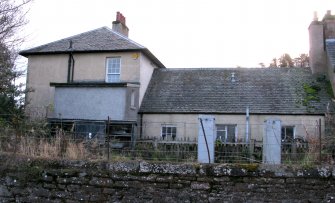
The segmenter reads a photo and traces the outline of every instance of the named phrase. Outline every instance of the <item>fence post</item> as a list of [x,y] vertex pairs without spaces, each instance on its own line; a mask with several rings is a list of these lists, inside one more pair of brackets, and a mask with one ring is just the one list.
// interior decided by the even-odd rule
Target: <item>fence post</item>
[[291,143],[291,159],[295,161],[297,161],[297,143],[295,139],[293,139]]
[[110,144],[109,129],[109,120],[110,122],[109,116],[108,116],[106,128],[106,132],[107,144],[107,159],[109,162],[110,158]]
[[322,145],[321,130],[321,119],[319,119],[318,128],[319,126],[319,162],[321,166],[322,157],[321,152],[322,154]]
[[254,158],[253,153],[254,155],[255,140],[254,139],[250,139],[249,146],[249,155],[250,163]]

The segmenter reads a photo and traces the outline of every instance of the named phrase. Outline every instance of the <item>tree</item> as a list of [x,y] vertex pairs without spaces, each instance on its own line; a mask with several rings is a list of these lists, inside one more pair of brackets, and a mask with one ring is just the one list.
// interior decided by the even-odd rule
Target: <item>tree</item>
[[299,57],[298,57],[294,59],[294,63],[295,67],[309,67],[309,56],[306,54],[300,54]]
[[273,58],[271,63],[270,64],[269,68],[270,67],[276,67],[274,68],[278,67],[277,64],[277,58]]
[[12,48],[18,45],[22,42],[23,42],[24,38],[19,36],[18,33],[27,23],[28,22],[25,18],[27,12],[26,8],[28,4],[32,2],[32,0],[1,0],[0,3],[0,42]]
[[294,64],[292,59],[289,54],[286,53],[282,55],[279,59],[279,67],[294,67]]
[[21,90],[22,85],[15,84],[15,81],[22,75],[22,71],[18,71],[16,67],[15,62],[18,54],[18,49],[19,45],[24,41],[24,37],[19,34],[26,23],[27,25],[27,21],[25,18],[27,11],[27,5],[33,0],[1,0],[0,3],[0,120],[13,121],[13,116],[19,113],[23,114],[22,113],[23,106],[21,101],[22,97],[24,91]]
[[273,58],[269,66],[269,67],[273,68],[274,67],[309,67],[309,58],[308,54],[300,54],[299,57],[292,59],[289,54],[285,53],[279,59],[275,58]]

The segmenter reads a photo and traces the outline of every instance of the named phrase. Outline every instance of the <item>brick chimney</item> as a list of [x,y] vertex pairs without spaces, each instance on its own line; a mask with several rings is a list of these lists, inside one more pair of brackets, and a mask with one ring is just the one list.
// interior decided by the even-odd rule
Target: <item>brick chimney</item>
[[331,15],[331,11],[329,10],[328,10],[324,17],[322,21],[319,21],[316,13],[314,13],[314,17],[308,29],[309,31],[309,35],[310,49],[309,53],[310,61],[310,66],[313,74],[326,74],[327,72],[327,61],[325,45],[325,40],[328,39],[334,39],[335,37],[335,15]]
[[114,21],[113,22],[112,30],[117,32],[127,37],[128,37],[129,30],[127,26],[126,25],[126,18],[121,14],[123,13],[117,12],[116,16],[116,20]]

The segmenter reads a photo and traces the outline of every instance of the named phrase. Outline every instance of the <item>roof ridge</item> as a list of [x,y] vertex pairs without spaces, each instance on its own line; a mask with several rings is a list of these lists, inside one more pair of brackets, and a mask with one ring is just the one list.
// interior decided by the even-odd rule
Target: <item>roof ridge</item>
[[138,46],[143,48],[144,50],[146,47],[138,43],[123,35],[117,32],[106,26],[103,27],[106,28],[110,31],[124,39],[132,43],[133,43]]
[[235,71],[242,70],[284,70],[288,69],[293,70],[299,70],[297,69],[306,70],[310,68],[308,67],[283,67],[279,68],[273,67],[262,68],[254,67],[244,67],[240,68],[234,67],[225,67],[209,68],[203,67],[201,68],[167,68],[164,70],[169,71],[177,71],[188,70],[192,71],[203,70],[237,70]]
[[65,40],[72,38],[77,37],[81,35],[96,31],[103,28],[105,28],[108,26],[102,26],[104,27],[95,28],[97,29],[90,30],[77,34],[64,38],[60,39],[47,43],[40,45],[36,47],[34,47],[20,51],[20,53],[23,53],[29,51],[33,49],[37,49],[44,46],[55,43]]
[[48,46],[49,45],[72,39],[72,38],[76,38],[91,33],[101,30],[105,30],[112,33],[112,34],[117,35],[117,36],[138,47],[140,48],[138,49],[147,49],[144,46],[136,42],[121,34],[112,30],[112,29],[107,26],[103,26],[92,30],[90,30],[77,34],[64,38],[60,39],[47,43],[34,47],[33,47],[20,51],[20,54],[25,54],[23,53],[29,52],[34,50],[43,48]]

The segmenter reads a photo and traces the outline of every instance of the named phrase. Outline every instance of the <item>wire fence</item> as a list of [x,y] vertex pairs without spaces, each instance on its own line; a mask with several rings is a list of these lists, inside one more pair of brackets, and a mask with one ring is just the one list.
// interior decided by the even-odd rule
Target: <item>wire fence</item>
[[[37,120],[21,122],[14,126],[8,125],[4,122],[0,122],[0,152],[55,159],[56,158],[120,161],[133,160],[145,160],[179,162],[198,162],[198,144],[199,123],[184,122],[166,123],[153,122],[131,123],[120,123],[105,121],[99,121]],[[335,160],[335,137],[333,124],[323,124],[316,120],[302,122],[297,120],[281,127],[280,134],[280,154],[281,164],[298,164],[302,165],[319,164],[333,164]],[[246,125],[241,123],[227,125],[217,124],[215,130],[216,137],[214,147],[214,163],[262,163],[264,158],[264,148],[278,147],[271,144],[264,145],[264,123]],[[246,140],[246,131],[249,133]],[[245,130],[248,126],[251,129]]]

